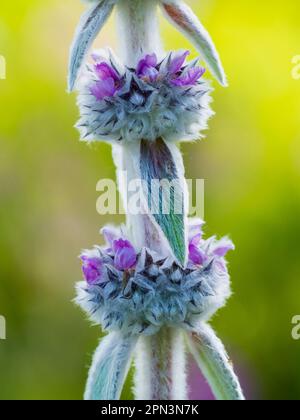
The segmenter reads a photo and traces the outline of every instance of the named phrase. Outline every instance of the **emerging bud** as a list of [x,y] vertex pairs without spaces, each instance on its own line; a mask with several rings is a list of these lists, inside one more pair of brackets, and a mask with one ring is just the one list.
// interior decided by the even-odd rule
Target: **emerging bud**
[[113,250],[115,254],[114,260],[114,264],[117,269],[126,271],[134,267],[136,263],[137,259],[137,256],[135,251],[133,247],[129,241],[127,240],[120,239],[113,242]]
[[198,245],[196,238],[189,243],[189,261],[195,265],[197,265],[201,266],[206,262],[207,258],[205,254]]
[[116,71],[110,66],[107,63],[103,62],[95,65],[94,70],[98,80],[91,88],[91,92],[95,97],[98,101],[100,101],[108,97],[113,97],[117,91],[120,87],[120,78]]
[[99,284],[103,281],[103,277],[104,269],[102,260],[98,257],[90,257],[86,255],[82,255],[81,258],[83,265],[82,264],[82,269],[85,279],[89,285],[94,285]]
[[136,70],[136,74],[141,78],[147,82],[154,82],[158,79],[159,72],[157,69],[158,62],[157,58],[158,57],[154,54],[150,55],[147,55],[139,62]]
[[[218,241],[213,241],[210,245],[208,251],[204,245],[207,242],[201,238],[203,237],[202,226],[203,224],[198,223],[190,226],[189,239],[189,261],[191,265],[199,266],[203,266],[208,259],[208,253],[213,256],[220,259],[224,258],[229,251],[235,249],[235,247],[231,240],[226,237]],[[226,269],[223,263],[221,268]]]

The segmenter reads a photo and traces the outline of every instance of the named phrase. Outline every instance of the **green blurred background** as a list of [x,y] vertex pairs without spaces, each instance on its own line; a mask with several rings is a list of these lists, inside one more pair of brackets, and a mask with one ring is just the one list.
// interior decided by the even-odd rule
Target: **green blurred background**
[[[66,74],[68,50],[75,26],[84,6],[77,0],[16,0],[2,2],[0,21],[0,54],[7,59],[7,79],[0,82],[0,314],[7,318],[7,341],[0,341],[0,399],[81,399],[90,358],[99,338],[99,328],[91,328],[81,312],[72,303],[74,282],[80,278],[80,265],[77,259],[80,249],[99,242],[98,230],[106,222],[121,222],[121,217],[102,217],[96,213],[96,183],[101,178],[115,178],[110,146],[103,144],[91,149],[78,141],[78,135],[73,126],[78,116],[74,97],[66,94]],[[211,32],[220,51],[230,82],[229,90],[215,85],[214,108],[218,115],[212,120],[207,141],[183,146],[188,178],[206,179],[206,233],[230,234],[238,248],[230,257],[234,294],[228,306],[218,314],[213,323],[235,358],[251,376],[256,398],[269,399],[300,399],[300,343],[291,339],[291,318],[300,312],[300,263],[299,259],[300,211],[300,81],[292,78],[292,57],[300,54],[299,1],[194,0],[190,2]],[[163,20],[162,30],[167,49],[190,48],[189,43]],[[97,45],[117,45],[113,18],[97,40]]]

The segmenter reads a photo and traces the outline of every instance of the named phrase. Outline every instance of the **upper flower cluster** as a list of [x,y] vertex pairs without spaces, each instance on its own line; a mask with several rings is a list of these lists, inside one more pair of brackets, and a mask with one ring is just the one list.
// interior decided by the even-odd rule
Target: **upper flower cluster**
[[159,255],[146,248],[137,253],[123,231],[105,228],[103,231],[107,244],[104,248],[97,247],[91,251],[87,251],[81,256],[85,281],[78,284],[78,293],[77,302],[89,315],[93,321],[102,325],[104,329],[113,330],[120,329],[126,332],[140,334],[152,334],[156,332],[164,325],[180,325],[184,328],[189,328],[200,320],[206,320],[218,309],[223,305],[230,294],[229,278],[225,258],[226,253],[234,247],[231,241],[225,238],[218,242],[214,237],[207,240],[202,238],[202,222],[190,224],[189,235],[189,262],[187,268],[182,268],[171,257]]
[[80,88],[78,101],[81,117],[77,126],[81,133],[82,139],[89,141],[101,139],[111,141],[135,141],[143,139],[153,141],[159,137],[163,137],[167,140],[189,140],[199,137],[201,131],[207,127],[207,120],[213,114],[209,107],[210,98],[209,94],[210,88],[202,78],[206,70],[197,65],[198,59],[186,64],[189,51],[171,52],[163,61],[159,62],[155,54],[145,56],[140,61],[135,69],[126,68],[119,64],[110,51],[109,57],[93,54],[95,64],[88,67]]
[[[139,62],[135,71],[136,75],[145,82],[155,85],[159,83],[164,79],[172,86],[190,87],[196,85],[205,72],[204,68],[197,67],[186,69],[184,65],[186,58],[189,54],[189,51],[170,55],[166,66],[162,67],[158,62],[156,54],[147,55]],[[101,57],[94,55],[95,62],[94,71],[98,79],[96,83],[91,85],[91,92],[99,102],[100,101],[108,97],[113,97],[124,85],[125,81],[125,77],[119,74],[113,67],[113,66],[104,61],[101,61]]]

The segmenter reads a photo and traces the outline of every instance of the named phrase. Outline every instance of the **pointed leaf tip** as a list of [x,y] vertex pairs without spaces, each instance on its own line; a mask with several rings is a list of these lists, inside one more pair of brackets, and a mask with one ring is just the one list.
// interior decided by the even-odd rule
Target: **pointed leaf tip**
[[68,84],[68,91],[71,92],[74,90],[79,73],[80,70],[87,53],[98,34],[111,14],[115,3],[111,0],[103,0],[98,3],[91,6],[82,16],[76,30],[73,42],[71,46],[69,65]]
[[227,87],[228,85],[226,76],[217,50],[208,32],[201,23],[198,18],[193,12],[192,9],[181,0],[163,0],[161,5],[164,13],[168,20],[193,43],[203,58],[212,73],[223,87]]

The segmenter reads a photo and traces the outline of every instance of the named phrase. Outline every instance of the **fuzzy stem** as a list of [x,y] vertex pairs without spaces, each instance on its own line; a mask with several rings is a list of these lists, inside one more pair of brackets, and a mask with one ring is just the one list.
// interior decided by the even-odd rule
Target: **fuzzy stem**
[[[163,56],[162,51],[157,12],[158,2],[153,0],[120,0],[117,4],[117,26],[119,34],[120,46],[120,53],[126,65],[134,68],[143,55],[148,54],[156,53],[158,57]],[[162,245],[158,231],[146,215],[133,215],[128,212],[127,217],[127,225],[132,237],[133,242],[137,248],[147,247],[157,252],[161,252]],[[115,161],[118,171],[119,189],[121,193],[124,192],[129,182],[140,178],[137,170],[134,166],[134,157],[140,155],[140,144],[123,146],[122,148],[115,146],[113,152]],[[124,180],[120,175],[121,171],[127,171],[127,185],[124,185]],[[125,201],[131,198],[126,196]],[[124,203],[126,208],[127,203]]]
[[135,394],[137,400],[183,400],[187,399],[186,372],[184,345],[182,333],[179,330],[170,328],[163,328],[160,332],[153,336],[147,337],[141,337],[138,344],[135,361],[136,366],[135,383]]
[[[185,355],[182,333],[176,330],[165,328],[155,335],[150,337],[140,337],[136,358],[135,395],[137,400],[186,400],[186,392]],[[146,54],[156,54],[159,60],[163,57],[158,23],[157,10],[158,1],[153,0],[120,0],[117,5],[117,10],[119,37],[121,41],[120,52],[126,65],[134,68],[140,59]],[[155,226],[147,215],[133,215],[127,212],[127,225],[135,244],[137,248],[148,247],[160,254],[163,245],[160,236]],[[135,166],[136,157],[140,155],[140,143],[122,147],[114,146],[114,157],[118,170],[120,192],[124,191],[124,181],[122,171],[127,170],[127,183],[140,177],[136,176],[138,172]]]
[[155,53],[160,57],[162,53],[161,44],[157,14],[157,10],[158,2],[154,0],[120,0],[117,5],[117,10],[119,37],[121,42],[120,47],[120,52],[123,57],[124,62],[129,66],[134,67],[143,55]]

